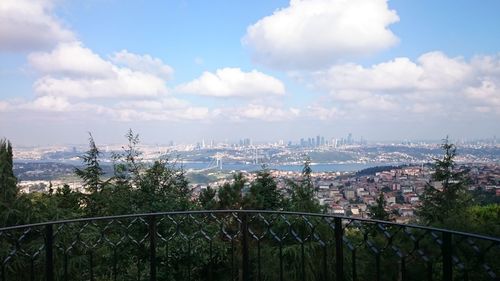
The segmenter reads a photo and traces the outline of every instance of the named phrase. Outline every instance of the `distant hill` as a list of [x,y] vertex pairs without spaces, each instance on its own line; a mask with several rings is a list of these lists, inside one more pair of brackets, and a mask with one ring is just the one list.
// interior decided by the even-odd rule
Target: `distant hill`
[[379,166],[368,168],[361,170],[356,173],[356,176],[364,176],[375,175],[375,174],[380,172],[389,171],[393,169],[398,169],[408,165],[401,165],[397,166],[389,165],[387,166]]

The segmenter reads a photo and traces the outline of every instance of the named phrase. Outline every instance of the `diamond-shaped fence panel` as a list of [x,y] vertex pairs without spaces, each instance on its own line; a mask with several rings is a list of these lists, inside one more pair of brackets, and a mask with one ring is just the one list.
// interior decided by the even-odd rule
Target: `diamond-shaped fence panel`
[[[35,273],[43,270],[43,266],[45,262],[45,246],[44,242],[45,234],[42,229],[35,227],[26,227],[24,228],[18,228],[7,231],[0,231],[0,257],[2,278],[9,276],[12,278],[18,278],[26,280],[42,280]],[[34,277],[31,279],[27,278]]]
[[500,239],[439,229],[372,220],[342,217],[323,214],[246,210],[216,210],[142,214],[82,219],[0,228],[0,281],[15,280],[212,280],[354,280],[499,280],[500,264]]

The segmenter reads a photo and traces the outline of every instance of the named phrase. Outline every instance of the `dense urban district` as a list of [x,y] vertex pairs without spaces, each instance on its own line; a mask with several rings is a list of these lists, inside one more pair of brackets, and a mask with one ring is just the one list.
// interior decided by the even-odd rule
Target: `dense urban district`
[[[443,152],[440,142],[408,142],[377,144],[369,144],[362,139],[356,142],[350,135],[346,138],[327,140],[323,137],[303,139],[296,143],[279,141],[274,143],[254,144],[247,138],[231,144],[227,142],[218,143],[202,141],[192,145],[137,145],[141,161],[149,164],[158,159],[168,159],[168,164],[185,171],[194,200],[207,188],[217,190],[227,184],[234,184],[234,175],[238,173],[246,179],[241,194],[248,193],[251,185],[264,168],[276,182],[277,188],[282,196],[289,196],[286,189],[291,181],[301,181],[304,161],[309,161],[315,197],[328,213],[357,217],[370,217],[370,207],[376,205],[379,198],[383,195],[384,207],[392,219],[398,222],[409,222],[413,220],[424,190],[430,185],[438,190],[442,189],[442,182],[433,180],[434,169],[433,162],[441,157]],[[14,172],[18,180],[18,187],[22,193],[50,192],[67,184],[72,190],[86,193],[84,181],[75,175],[74,170],[82,166],[82,156],[87,148],[80,146],[55,146],[51,147],[20,147],[14,150]],[[500,146],[494,138],[489,140],[462,142],[457,143],[458,152],[454,159],[457,163],[456,170],[467,171],[467,190],[482,204],[500,204]],[[101,160],[104,176],[112,177],[115,157],[123,148],[121,144],[101,146]]]

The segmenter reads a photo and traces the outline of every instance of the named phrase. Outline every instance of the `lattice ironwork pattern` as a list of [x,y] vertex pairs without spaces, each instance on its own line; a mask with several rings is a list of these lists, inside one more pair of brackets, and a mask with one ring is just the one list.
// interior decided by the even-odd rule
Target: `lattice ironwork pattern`
[[236,210],[232,211],[198,211],[143,214],[62,221],[4,228],[0,228],[0,243],[1,281],[14,280],[264,280],[472,280],[500,280],[500,239],[440,229],[378,221],[317,214],[265,211]]

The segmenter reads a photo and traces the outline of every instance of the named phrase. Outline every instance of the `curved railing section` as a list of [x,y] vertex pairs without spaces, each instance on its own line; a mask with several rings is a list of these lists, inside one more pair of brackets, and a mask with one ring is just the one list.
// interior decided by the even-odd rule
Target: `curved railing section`
[[244,210],[221,210],[154,213],[79,219],[0,228],[0,244],[1,280],[183,280],[463,280],[499,280],[500,266],[500,239],[441,229],[373,220],[305,213]]

